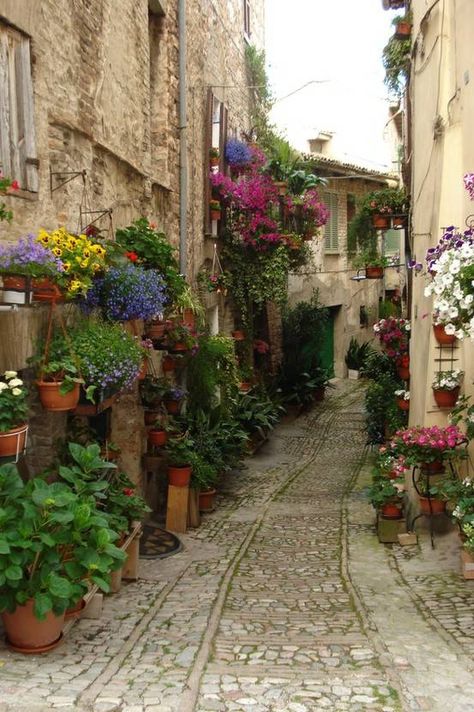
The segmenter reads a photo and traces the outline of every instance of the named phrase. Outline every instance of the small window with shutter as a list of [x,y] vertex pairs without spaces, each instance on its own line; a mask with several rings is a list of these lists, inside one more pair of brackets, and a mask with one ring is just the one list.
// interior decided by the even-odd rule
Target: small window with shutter
[[325,241],[325,252],[339,252],[339,241],[338,230],[339,226],[338,215],[338,195],[335,193],[324,193],[322,196],[323,201],[327,206],[330,212],[330,216],[328,221],[325,226],[325,231],[324,235]]
[[0,22],[0,167],[3,174],[18,182],[23,191],[38,192],[38,163],[36,151],[33,104],[33,90],[31,73],[30,40],[27,36]]

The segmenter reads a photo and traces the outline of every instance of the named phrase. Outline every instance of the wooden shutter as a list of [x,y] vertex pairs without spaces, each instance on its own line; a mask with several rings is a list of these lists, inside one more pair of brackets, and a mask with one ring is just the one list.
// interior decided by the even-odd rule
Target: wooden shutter
[[31,75],[30,40],[15,31],[5,27],[0,29],[0,160],[4,174],[18,181],[22,189],[34,192],[38,191],[38,166],[35,135],[33,103],[33,91]]
[[204,201],[204,207],[203,211],[204,217],[204,233],[208,235],[211,231],[211,227],[209,211],[209,203],[211,195],[211,190],[209,178],[210,169],[209,156],[210,149],[212,145],[212,130],[213,108],[213,95],[210,87],[207,92],[206,103],[205,128],[204,143]]
[[330,252],[337,252],[339,248],[338,237],[338,195],[335,193],[326,193],[323,195],[323,199],[330,211],[330,216],[325,228],[325,251]]

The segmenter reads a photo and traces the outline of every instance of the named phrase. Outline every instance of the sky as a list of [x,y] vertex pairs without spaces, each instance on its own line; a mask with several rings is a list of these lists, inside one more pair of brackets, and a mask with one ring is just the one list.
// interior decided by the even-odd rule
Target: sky
[[[392,170],[390,150],[384,139],[384,127],[388,119],[388,96],[383,80],[384,71],[381,59],[382,50],[393,31],[391,22],[396,12],[382,10],[382,0],[266,0],[266,52],[270,82],[277,100],[272,111],[272,119],[285,134],[294,147],[302,151],[308,151],[308,138],[314,138],[321,130],[334,132],[333,144],[337,159],[377,169]],[[285,99],[281,98],[305,84],[314,81],[329,80],[319,84],[314,83]]]

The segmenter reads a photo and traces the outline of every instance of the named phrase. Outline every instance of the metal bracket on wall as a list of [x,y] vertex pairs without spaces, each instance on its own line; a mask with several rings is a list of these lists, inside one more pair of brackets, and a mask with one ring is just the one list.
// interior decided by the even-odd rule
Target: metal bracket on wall
[[[82,177],[84,184],[87,173],[86,170],[78,171],[52,171],[50,167],[50,192],[51,194],[76,178],[80,176]],[[59,178],[57,177],[63,177],[68,176],[67,178],[63,180],[57,185],[53,186],[53,177]]]
[[[112,222],[112,216],[113,210],[112,208],[96,210],[83,210],[81,207],[80,212],[80,229],[81,233],[88,227],[93,225],[103,217],[108,215],[110,223]],[[96,218],[84,222],[84,218],[88,215],[96,215]]]

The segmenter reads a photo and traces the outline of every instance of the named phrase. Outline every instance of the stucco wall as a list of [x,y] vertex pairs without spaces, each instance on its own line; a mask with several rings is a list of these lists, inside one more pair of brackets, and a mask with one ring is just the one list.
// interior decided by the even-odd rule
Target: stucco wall
[[[413,104],[413,118],[412,122],[413,150],[412,164],[413,252],[419,261],[423,261],[427,248],[439,242],[443,226],[455,225],[464,231],[466,215],[474,213],[474,207],[464,189],[462,180],[463,174],[474,169],[474,141],[472,137],[472,125],[474,117],[474,57],[472,51],[472,34],[474,30],[474,8],[470,0],[462,0],[456,3],[438,3],[427,16],[425,4],[422,0],[412,0],[414,19],[413,35],[417,40],[417,49],[412,67],[410,93]],[[431,388],[431,380],[438,367],[434,360],[440,356],[431,329],[432,299],[424,297],[425,278],[420,274],[413,279],[412,336],[411,345],[410,424],[447,424],[447,411],[440,411],[434,404]],[[472,384],[474,377],[473,348],[471,343],[464,342],[456,349],[454,366],[466,370],[464,392],[471,395],[474,391]],[[452,368],[448,360],[443,369]],[[442,357],[450,357],[445,350]]]

